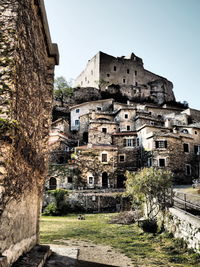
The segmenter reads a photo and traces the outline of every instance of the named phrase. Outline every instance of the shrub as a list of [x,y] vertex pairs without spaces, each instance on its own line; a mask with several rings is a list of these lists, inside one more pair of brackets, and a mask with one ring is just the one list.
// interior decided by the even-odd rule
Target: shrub
[[[55,190],[49,190],[48,193],[49,193],[55,197],[55,201],[56,203],[54,205],[56,208],[55,212],[51,215],[58,215],[56,216],[62,215],[66,215],[68,213],[69,209],[68,204],[66,202],[66,198],[68,195],[68,191],[64,189],[57,189]],[[48,207],[50,204],[47,206]],[[52,202],[51,204],[53,204]],[[52,207],[53,209],[53,206]]]
[[43,215],[48,216],[55,216],[57,212],[57,207],[55,203],[52,203],[48,204],[46,208],[44,210]]

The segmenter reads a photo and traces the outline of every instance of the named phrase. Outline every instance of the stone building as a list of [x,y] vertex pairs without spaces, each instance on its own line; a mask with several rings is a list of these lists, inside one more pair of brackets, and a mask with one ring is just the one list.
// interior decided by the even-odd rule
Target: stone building
[[88,102],[82,103],[78,105],[72,106],[70,109],[71,131],[75,131],[79,130],[80,126],[80,117],[84,115],[89,113],[90,110],[99,111],[111,110],[112,106],[113,99],[106,99],[104,100],[100,100]]
[[48,153],[48,137],[52,106],[54,71],[54,67],[58,62],[58,50],[56,44],[52,44],[49,31],[43,0],[32,0],[28,1],[24,0],[2,0],[0,7],[0,22],[1,26],[0,33],[0,70],[1,74],[0,83],[0,108],[2,112],[0,120],[0,266],[10,266],[19,256],[33,248],[39,241],[39,222],[38,217],[40,212],[41,198],[46,175],[47,175]]
[[[149,104],[144,104],[128,101],[127,104],[109,100],[105,102],[99,101],[88,102],[71,107],[71,121],[74,121],[74,114],[77,108],[82,110],[80,116],[76,115],[79,122],[79,127],[76,131],[76,136],[78,145],[75,149],[73,167],[76,171],[74,178],[73,188],[99,188],[104,187],[113,188],[120,188],[124,187],[125,175],[126,170],[134,172],[145,166],[152,166],[158,168],[166,168],[170,170],[174,173],[174,181],[177,183],[190,183],[192,179],[200,176],[200,160],[199,156],[200,152],[200,116],[197,110],[190,109],[186,109],[176,106]],[[103,107],[98,109],[100,104],[105,103]],[[102,161],[102,153],[104,158]],[[66,168],[70,165],[66,164]]]
[[103,91],[107,91],[111,93],[118,93],[120,92],[123,96],[127,96],[129,100],[138,99],[142,100],[146,99],[150,99],[155,102],[160,104],[165,102],[176,101],[173,92],[173,84],[165,78],[164,78],[145,69],[144,68],[142,59],[138,57],[133,53],[125,58],[125,56],[119,57],[114,57],[99,51],[93,58],[89,60],[86,67],[79,76],[75,79],[75,87],[92,87],[97,88]]

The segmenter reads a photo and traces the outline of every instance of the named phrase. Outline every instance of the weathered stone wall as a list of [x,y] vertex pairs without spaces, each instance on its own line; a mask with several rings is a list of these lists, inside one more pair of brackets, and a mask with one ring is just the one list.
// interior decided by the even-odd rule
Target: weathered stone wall
[[101,144],[111,145],[112,143],[112,134],[117,131],[118,131],[118,125],[116,122],[112,122],[103,120],[101,121],[91,121],[89,127],[89,140],[88,138],[89,143],[96,145]]
[[[88,146],[77,147],[76,152],[77,150],[77,154],[76,163],[77,167],[80,172],[80,186],[92,188],[96,188],[109,187],[113,188],[116,187],[117,181],[116,176],[117,156],[117,148],[114,146],[98,145],[100,146],[92,146],[88,145]],[[102,162],[102,154],[107,154],[107,162]],[[103,173],[106,173],[105,183],[104,185],[103,178]],[[90,177],[92,178],[90,184]]]
[[[68,206],[69,212],[73,211],[84,212],[113,212],[118,211],[130,210],[131,206],[131,202],[129,197],[123,197],[123,193],[122,192],[118,192],[114,190],[109,190],[109,192],[106,192],[106,190],[100,190],[91,192],[90,190],[86,191],[73,191],[69,192],[69,196],[66,197],[65,202]],[[47,192],[44,197],[44,203],[43,201],[44,206],[46,206],[50,203],[55,202],[55,198],[49,193]]]
[[4,117],[0,119],[1,155],[0,192],[0,255],[7,256],[7,260],[9,264],[16,260],[21,254],[31,249],[38,241],[38,233],[39,229],[38,220],[40,205],[41,193],[43,188],[47,167],[47,146],[52,104],[52,96],[54,67],[57,62],[57,47],[52,45],[49,34],[45,11],[42,0],[31,1],[21,0],[0,0],[0,11],[1,15],[0,20],[1,29],[0,33],[1,53],[0,69],[1,75],[1,103],[1,107],[6,105],[8,112]]
[[99,76],[99,66],[100,56],[100,52],[93,57],[93,58],[88,61],[86,69],[82,71],[80,75],[77,78],[75,82],[75,86],[78,87],[78,86],[82,87],[86,87],[90,86],[93,87],[98,88]]
[[162,221],[164,220],[164,225],[166,230],[167,230],[171,233],[177,238],[181,238],[181,239],[185,240],[188,245],[188,248],[193,248],[196,252],[200,253],[200,220],[199,218],[188,213],[182,210],[175,208],[169,208],[169,210],[163,217],[163,214],[159,214],[158,219]]

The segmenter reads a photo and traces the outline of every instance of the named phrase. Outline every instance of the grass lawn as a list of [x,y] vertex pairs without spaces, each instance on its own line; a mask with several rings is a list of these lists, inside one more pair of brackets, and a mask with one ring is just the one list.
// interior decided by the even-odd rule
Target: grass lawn
[[56,244],[64,244],[63,240],[74,239],[87,241],[91,241],[97,244],[108,245],[119,250],[132,259],[136,266],[162,266],[173,267],[177,266],[192,267],[200,267],[200,256],[191,251],[188,251],[181,246],[180,240],[177,241],[165,233],[153,235],[154,234],[144,233],[136,224],[128,225],[124,225],[110,224],[109,221],[112,216],[116,216],[116,214],[85,214],[86,220],[77,220],[77,215],[69,215],[65,217],[51,217],[45,216],[41,217],[41,243]]

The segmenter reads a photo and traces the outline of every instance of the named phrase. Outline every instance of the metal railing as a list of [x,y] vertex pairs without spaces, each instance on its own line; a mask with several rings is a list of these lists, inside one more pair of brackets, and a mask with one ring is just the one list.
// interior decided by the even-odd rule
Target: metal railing
[[173,197],[173,206],[178,208],[183,209],[192,213],[199,214],[200,216],[200,196],[194,194],[184,193],[179,191],[175,191]]

